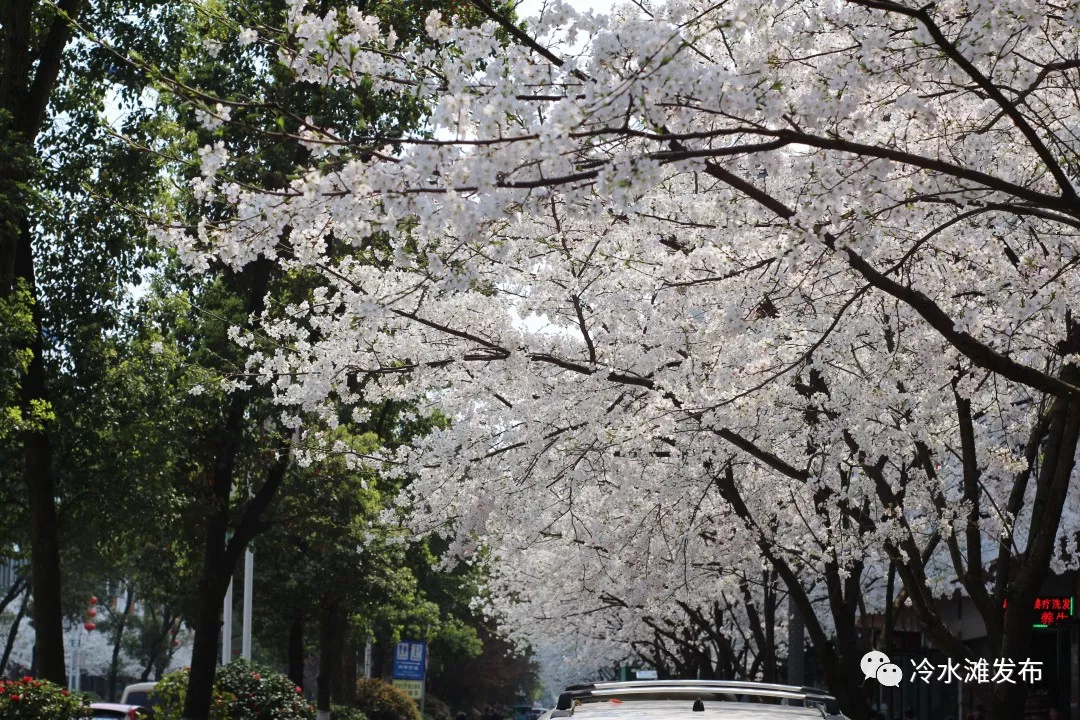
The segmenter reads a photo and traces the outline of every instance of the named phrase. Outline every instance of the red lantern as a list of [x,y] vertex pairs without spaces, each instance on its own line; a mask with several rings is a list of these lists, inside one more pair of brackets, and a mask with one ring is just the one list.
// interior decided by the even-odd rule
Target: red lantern
[[86,622],[85,624],[84,622],[84,627],[88,632],[96,629],[96,624],[92,622]]
[[91,596],[88,601],[90,605],[94,605],[98,604],[98,600],[96,596]]
[[97,611],[93,608],[91,608],[87,610],[86,615],[91,618],[96,617],[97,613]]

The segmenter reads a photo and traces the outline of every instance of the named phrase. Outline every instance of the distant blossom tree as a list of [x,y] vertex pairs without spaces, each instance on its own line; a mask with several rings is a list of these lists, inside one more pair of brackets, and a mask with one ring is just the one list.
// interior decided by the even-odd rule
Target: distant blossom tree
[[[759,553],[787,587],[822,653],[825,676],[849,716],[867,715],[848,678],[859,676],[851,634],[865,574],[892,565],[930,642],[955,659],[971,653],[934,609],[957,577],[987,626],[991,658],[1022,659],[1029,651],[1032,600],[1050,570],[1076,566],[1079,492],[1072,472],[1080,430],[1080,330],[1072,303],[1078,284],[1077,106],[1080,6],[1018,0],[946,0],[932,5],[876,0],[776,2],[648,2],[599,18],[552,3],[527,32],[476,0],[491,20],[479,28],[458,27],[428,15],[429,44],[403,44],[358,10],[320,15],[294,1],[278,52],[298,81],[410,94],[428,114],[424,128],[394,139],[306,120],[297,134],[312,152],[286,182],[259,187],[233,180],[227,143],[204,146],[193,190],[215,208],[196,228],[163,221],[157,233],[198,272],[215,260],[241,267],[266,256],[288,270],[316,270],[322,281],[309,297],[236,339],[251,347],[248,382],[269,384],[286,412],[320,413],[333,424],[339,407],[399,398],[438,408],[454,423],[391,459],[420,477],[403,497],[417,531],[449,533],[460,556],[484,547],[510,558],[549,534],[619,557],[642,595],[657,590],[642,572],[658,532],[675,545],[701,531],[694,514],[702,509],[727,523],[716,554]],[[1026,687],[1002,684],[979,688],[994,719],[1020,716]],[[818,620],[802,579],[822,577],[829,610]],[[227,121],[234,97],[206,116],[208,125]]]
[[[658,670],[661,678],[748,679],[778,682],[778,659],[786,656],[788,606],[782,584],[758,553],[746,553],[746,542],[725,543],[743,556],[728,555],[705,524],[715,525],[715,517],[688,532],[666,533],[647,521],[637,527],[643,541],[619,547],[584,544],[551,533],[535,543],[514,549],[503,548],[492,564],[500,571],[490,584],[491,611],[516,639],[533,648],[565,648],[558,663],[564,672],[592,673],[606,661],[612,665],[638,664]],[[821,583],[815,589],[807,578],[808,593],[815,602],[828,604]],[[680,508],[643,513],[647,517],[661,516],[669,523]],[[722,514],[723,510],[709,509],[700,515]]]

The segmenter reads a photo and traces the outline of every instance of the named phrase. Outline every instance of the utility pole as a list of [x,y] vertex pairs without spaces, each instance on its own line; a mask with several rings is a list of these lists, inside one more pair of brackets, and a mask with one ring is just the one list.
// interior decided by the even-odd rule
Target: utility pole
[[77,674],[78,651],[77,642],[79,630],[82,629],[77,627],[75,636],[70,639],[71,651],[71,660],[69,668],[69,674],[68,691],[76,691],[75,683]]
[[250,544],[245,553],[245,563],[242,632],[242,643],[241,658],[251,660],[251,632],[252,610],[253,578],[253,551]]
[[222,637],[222,665],[228,664],[231,660],[231,649],[233,628],[232,624],[233,616],[233,583],[231,579],[224,600],[224,617]]

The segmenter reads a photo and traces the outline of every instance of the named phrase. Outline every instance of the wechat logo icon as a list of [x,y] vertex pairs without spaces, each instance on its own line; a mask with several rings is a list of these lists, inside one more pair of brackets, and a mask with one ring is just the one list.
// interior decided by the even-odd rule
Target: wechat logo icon
[[860,662],[860,667],[864,675],[864,680],[872,678],[877,680],[881,685],[889,687],[898,687],[903,677],[902,671],[899,666],[891,662],[889,657],[884,653],[876,650],[865,653]]

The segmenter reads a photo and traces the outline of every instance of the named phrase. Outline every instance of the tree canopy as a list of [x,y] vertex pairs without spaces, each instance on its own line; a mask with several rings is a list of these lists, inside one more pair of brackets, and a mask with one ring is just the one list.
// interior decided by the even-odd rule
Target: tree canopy
[[[858,677],[852,623],[866,583],[896,571],[930,641],[954,658],[971,652],[937,615],[934,602],[958,580],[984,618],[995,657],[1021,656],[1030,642],[1030,612],[999,608],[1027,608],[1050,570],[1075,566],[1078,519],[1072,468],[1080,429],[1077,329],[1072,304],[1080,210],[1071,88],[1077,67],[1077,10],[1038,3],[945,2],[923,7],[881,0],[839,3],[644,3],[598,17],[556,3],[524,29],[481,2],[487,21],[476,29],[430,12],[424,42],[401,42],[360,9],[326,13],[301,2],[292,3],[284,36],[249,32],[243,42],[272,44],[301,82],[411,93],[427,111],[420,129],[399,137],[306,117],[293,134],[312,152],[284,181],[250,188],[234,177],[236,151],[225,141],[201,149],[201,188],[230,211],[190,229],[159,225],[156,234],[198,272],[212,260],[242,267],[261,257],[320,275],[313,298],[258,324],[277,346],[252,355],[247,369],[284,407],[331,416],[340,403],[407,398],[453,420],[394,458],[420,478],[402,496],[418,530],[449,532],[457,556],[485,547],[515,570],[540,546],[588,559],[598,575],[633,574],[627,596],[661,597],[672,584],[654,565],[686,565],[691,542],[718,559],[756,554],[775,570],[826,656],[825,674],[850,714],[863,715],[847,677]],[[994,687],[994,713],[1017,714],[1024,690]],[[809,577],[824,577],[828,613],[816,613]]]

